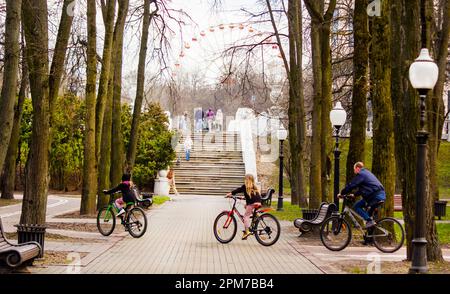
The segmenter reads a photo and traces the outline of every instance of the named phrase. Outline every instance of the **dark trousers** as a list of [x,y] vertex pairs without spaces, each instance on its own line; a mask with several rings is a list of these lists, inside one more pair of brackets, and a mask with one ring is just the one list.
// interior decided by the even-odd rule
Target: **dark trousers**
[[[386,197],[385,198],[385,193],[386,192],[382,191],[370,199],[369,203],[364,199],[362,199],[355,204],[354,207],[355,211],[366,221],[370,221],[373,213],[375,209],[379,207],[381,201],[385,201]],[[370,206],[369,210],[364,209],[368,206]]]

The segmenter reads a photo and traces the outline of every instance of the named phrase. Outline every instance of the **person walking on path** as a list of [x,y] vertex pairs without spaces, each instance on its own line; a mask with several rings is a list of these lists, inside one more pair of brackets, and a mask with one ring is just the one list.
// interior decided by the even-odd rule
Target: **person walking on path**
[[170,167],[169,171],[167,175],[168,180],[170,189],[169,192],[170,194],[170,191],[173,191],[178,197],[179,193],[176,188],[175,179],[174,170]]
[[195,132],[200,132],[202,131],[203,119],[203,112],[201,108],[197,108],[195,111],[194,117],[195,119]]
[[188,134],[186,138],[185,137],[184,146],[186,158],[187,161],[191,160],[190,159],[190,153],[192,148],[192,144],[193,144],[192,140],[189,134]]
[[257,186],[256,187],[254,176],[251,174],[247,174],[245,177],[244,185],[238,188],[227,194],[227,197],[230,197],[239,193],[244,193],[246,204],[245,208],[244,221],[245,231],[243,235],[242,240],[246,240],[249,235],[251,234],[249,230],[250,226],[250,218],[252,214],[254,209],[261,207],[261,198],[260,193]]
[[187,133],[188,125],[188,116],[187,112],[183,112],[185,113],[181,116],[179,124],[179,127],[183,135]]
[[[386,200],[386,195],[384,187],[378,179],[371,172],[364,168],[364,164],[361,162],[354,163],[354,173],[357,175],[352,180],[341,192],[338,197],[349,193],[356,189],[355,196],[362,196],[363,199],[357,202],[354,206],[355,211],[366,221],[366,228],[370,228],[376,224],[372,219],[371,216],[373,212],[380,204],[382,202]],[[364,210],[368,206],[370,207],[369,211]]]
[[211,132],[212,132],[212,125],[214,118],[214,113],[211,108],[208,111],[206,116],[207,116],[208,127],[208,131]]

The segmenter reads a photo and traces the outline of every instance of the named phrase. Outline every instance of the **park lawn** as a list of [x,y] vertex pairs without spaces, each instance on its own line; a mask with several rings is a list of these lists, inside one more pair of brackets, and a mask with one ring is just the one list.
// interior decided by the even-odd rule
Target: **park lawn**
[[436,223],[439,239],[440,244],[443,244],[450,245],[450,224],[448,223],[438,223],[437,225]]
[[[450,206],[447,206],[446,213],[447,214],[443,217],[441,217],[441,220],[450,220]],[[398,219],[403,219],[403,212],[401,211],[397,211],[395,212],[394,213],[394,217]],[[435,219],[435,220],[439,220],[436,216]]]
[[283,211],[277,211],[277,201],[272,201],[272,205],[271,206],[273,209],[270,213],[277,217],[280,220],[290,221],[294,221],[297,218],[301,217],[302,215],[301,209],[296,205],[292,205],[289,201],[284,201],[283,204]]
[[162,196],[156,195],[154,196],[153,197],[153,204],[160,205],[169,200],[170,200],[170,197],[168,196]]
[[441,141],[438,157],[438,162],[437,166],[438,170],[438,174],[439,194],[441,199],[450,199],[450,142]]
[[8,206],[10,205],[14,205],[20,203],[21,203],[22,200],[18,199],[0,199],[0,207]]

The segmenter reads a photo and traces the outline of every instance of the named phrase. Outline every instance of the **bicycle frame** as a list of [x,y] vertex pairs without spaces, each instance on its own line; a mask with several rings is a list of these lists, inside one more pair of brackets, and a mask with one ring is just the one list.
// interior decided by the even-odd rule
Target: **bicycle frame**
[[[234,202],[233,203],[232,209],[228,211],[223,211],[228,213],[228,217],[223,227],[226,229],[228,228],[232,221],[232,217],[235,213],[238,216],[242,223],[244,223],[244,217],[239,211],[236,207],[236,204],[238,199],[237,197],[233,197]],[[257,218],[257,214],[259,213],[263,213],[271,210],[271,208],[270,208],[259,210],[254,208],[252,216],[252,221],[250,227],[252,229]]]
[[376,226],[377,229],[383,232],[383,235],[374,235],[373,232],[375,227],[370,230],[364,230],[362,226],[359,223],[365,220],[354,210],[347,205],[347,200],[348,199],[344,198],[344,201],[340,215],[341,218],[344,218],[346,215],[350,218],[353,225],[355,229],[357,229],[362,232],[361,233],[367,237],[380,236],[387,236],[389,233],[385,228]]
[[[115,210],[114,201],[115,201],[112,195],[119,193],[121,192],[115,192],[117,193],[110,194],[110,199],[108,203],[107,210],[107,212],[104,219],[106,221],[110,219],[107,217],[111,217],[109,216],[115,217],[114,213],[112,213],[110,212]],[[129,208],[135,205],[135,203],[133,202],[127,202],[125,205],[124,210],[125,208],[125,215],[121,216],[122,221],[121,224],[124,225],[126,224],[125,221],[127,219],[128,211],[129,213]]]

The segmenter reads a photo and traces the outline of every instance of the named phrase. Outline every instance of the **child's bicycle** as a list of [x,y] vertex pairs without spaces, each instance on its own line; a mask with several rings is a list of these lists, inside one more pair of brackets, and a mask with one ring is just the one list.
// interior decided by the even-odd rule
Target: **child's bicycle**
[[[338,251],[342,250],[348,246],[352,238],[352,226],[360,232],[364,240],[364,244],[371,243],[378,249],[385,253],[393,253],[402,247],[405,237],[404,229],[398,220],[390,217],[386,217],[375,221],[376,223],[374,226],[367,229],[362,227],[356,218],[362,220],[361,216],[352,209],[347,206],[347,202],[355,197],[352,195],[343,195],[344,201],[341,213],[335,213],[324,221],[320,230],[320,237],[322,242],[325,247],[332,251]],[[380,206],[384,203],[380,201]],[[375,209],[375,213],[379,209]],[[350,220],[351,224],[346,219]]]
[[[137,199],[136,202],[137,203],[131,202],[126,203],[125,212],[123,215],[119,216],[122,224],[132,237],[137,238],[143,236],[146,231],[147,227],[147,220],[146,215],[143,209],[135,205],[142,201],[147,201],[145,200]],[[97,227],[100,233],[105,236],[109,236],[114,230],[116,223],[116,217],[115,213],[117,210],[114,205],[114,199],[111,193],[109,202],[107,206],[99,210],[97,217]],[[113,194],[120,193],[121,192],[117,192]]]
[[[262,209],[256,208],[253,212],[251,225],[249,229],[251,233],[261,245],[270,246],[276,243],[279,238],[281,232],[279,223],[275,216],[272,215],[266,212],[273,209],[270,208]],[[215,219],[213,228],[216,239],[223,244],[231,242],[234,238],[237,232],[237,221],[235,215],[237,215],[242,222],[244,222],[243,215],[237,210],[236,205],[237,200],[245,200],[244,197],[231,196],[234,201],[231,210],[221,212]]]

